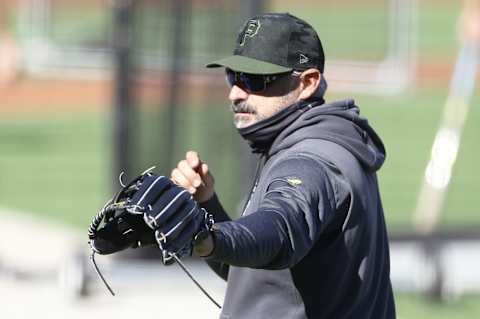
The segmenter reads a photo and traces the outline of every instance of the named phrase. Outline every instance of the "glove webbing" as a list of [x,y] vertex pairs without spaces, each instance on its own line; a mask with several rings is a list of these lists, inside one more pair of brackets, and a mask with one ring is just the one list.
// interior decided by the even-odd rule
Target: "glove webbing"
[[111,203],[112,203],[112,200],[109,200],[104,206],[94,217],[89,227],[88,232],[89,239],[94,239],[97,231],[103,220],[108,212],[112,212],[115,208],[114,207]]

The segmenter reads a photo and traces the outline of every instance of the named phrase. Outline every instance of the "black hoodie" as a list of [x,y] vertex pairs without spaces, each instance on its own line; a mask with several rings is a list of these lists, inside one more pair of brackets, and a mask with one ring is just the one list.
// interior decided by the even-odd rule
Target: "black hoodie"
[[221,318],[336,318],[352,318],[371,319],[395,318],[395,309],[389,274],[389,247],[383,211],[379,193],[376,172],[384,164],[385,150],[380,139],[365,119],[359,117],[359,109],[351,99],[325,104],[321,101],[299,102],[268,119],[239,131],[248,140],[255,152],[260,152],[266,160],[258,176],[249,201],[240,219],[230,221],[215,197],[202,205],[216,216],[218,223],[214,226],[215,249],[208,262],[216,272],[228,281],[227,290]]

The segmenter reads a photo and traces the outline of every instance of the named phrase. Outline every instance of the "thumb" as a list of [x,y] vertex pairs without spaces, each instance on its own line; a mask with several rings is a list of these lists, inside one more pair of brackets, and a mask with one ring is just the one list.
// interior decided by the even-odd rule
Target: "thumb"
[[191,168],[195,170],[196,171],[198,171],[202,162],[201,161],[199,156],[197,152],[193,151],[188,151],[186,154],[186,159]]

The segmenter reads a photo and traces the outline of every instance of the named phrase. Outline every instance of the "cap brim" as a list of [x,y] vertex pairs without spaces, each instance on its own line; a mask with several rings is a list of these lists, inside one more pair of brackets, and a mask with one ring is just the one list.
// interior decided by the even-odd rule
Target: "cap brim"
[[207,68],[226,67],[235,71],[240,72],[255,74],[272,74],[283,73],[288,72],[294,69],[274,64],[251,58],[243,56],[237,55],[232,56],[215,61],[206,65]]

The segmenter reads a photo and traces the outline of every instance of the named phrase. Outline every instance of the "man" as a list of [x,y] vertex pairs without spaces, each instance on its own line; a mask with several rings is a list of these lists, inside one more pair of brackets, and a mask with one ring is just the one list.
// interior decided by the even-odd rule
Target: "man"
[[197,153],[190,151],[171,173],[171,180],[191,193],[199,204],[215,218],[213,230],[197,237],[194,251],[205,258],[211,267],[228,282],[221,318],[395,318],[395,309],[389,274],[389,247],[383,211],[378,188],[376,172],[384,162],[385,150],[381,140],[365,120],[359,116],[359,110],[352,100],[324,103],[323,96],[327,86],[324,77],[324,54],[320,39],[308,23],[289,14],[263,14],[248,20],[239,34],[233,56],[211,63],[206,67],[224,67],[231,88],[229,94],[236,127],[255,152],[261,154],[261,163],[247,204],[240,218],[232,221],[222,207],[215,193],[213,177]]
[[[235,125],[254,151],[261,154],[261,161],[248,202],[240,218],[231,221],[215,194],[214,179],[196,152],[189,152],[171,173],[171,179],[147,171],[125,186],[95,217],[89,229],[90,244],[95,253],[110,254],[131,247],[158,244],[164,263],[194,251],[205,259],[214,271],[228,282],[221,318],[273,318],[386,319],[395,318],[395,308],[389,274],[389,255],[388,240],[376,174],[385,160],[385,150],[380,139],[365,119],[359,117],[359,110],[352,100],[325,103],[324,55],[321,43],[316,33],[308,23],[288,14],[264,14],[248,20],[238,37],[234,55],[213,63],[208,67],[224,67],[231,87],[230,94]],[[98,230],[104,216],[107,224]]]
[[463,44],[467,44],[478,47],[480,42],[480,0],[464,0],[463,3],[462,13],[461,14],[458,23],[458,36]]

